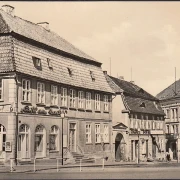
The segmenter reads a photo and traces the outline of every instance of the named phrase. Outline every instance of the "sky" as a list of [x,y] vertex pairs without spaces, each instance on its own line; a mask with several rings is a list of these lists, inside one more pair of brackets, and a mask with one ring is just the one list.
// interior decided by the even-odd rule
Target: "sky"
[[[124,76],[125,80],[129,81],[133,80],[139,86],[153,95],[156,95],[175,81],[175,66],[176,68],[176,80],[180,79],[180,25],[179,21],[180,13],[180,2],[160,1],[159,2],[151,1],[142,2],[134,1],[94,2],[29,2],[14,2],[8,1],[4,2],[0,1],[0,6],[7,4],[15,7],[15,15],[35,23],[42,22],[49,22],[50,29],[86,53],[102,63],[102,69],[105,70],[114,77]],[[110,60],[111,62],[111,72],[110,69]]]

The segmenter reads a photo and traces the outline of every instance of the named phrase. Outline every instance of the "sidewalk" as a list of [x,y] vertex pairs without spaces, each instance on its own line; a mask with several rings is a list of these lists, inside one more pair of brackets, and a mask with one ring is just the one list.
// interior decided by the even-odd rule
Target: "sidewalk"
[[[136,168],[139,167],[168,167],[172,166],[176,167],[180,167],[180,163],[177,163],[177,161],[169,162],[141,162],[138,164],[135,162],[106,162],[105,160],[104,164],[104,168],[113,167],[125,168],[132,167]],[[80,172],[80,164],[66,164],[62,166],[60,163],[57,165],[56,163],[52,164],[46,163],[41,164],[37,163],[35,167],[36,172],[44,171],[51,172],[57,172],[57,167],[58,169],[58,171],[66,170],[71,170],[73,169],[78,172],[79,170]],[[26,165],[21,165],[13,166],[14,169],[16,170],[11,173],[19,173],[34,172],[34,164],[24,164]],[[90,168],[94,168],[103,169],[103,164],[101,163],[82,163],[81,166],[82,169],[85,168],[87,169],[88,167]],[[0,165],[0,173],[5,173],[10,172],[10,166],[6,165]]]

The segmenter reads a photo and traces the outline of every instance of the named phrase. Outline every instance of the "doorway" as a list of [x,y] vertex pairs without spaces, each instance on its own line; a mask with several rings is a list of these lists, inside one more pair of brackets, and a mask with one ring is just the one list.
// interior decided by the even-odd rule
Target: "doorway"
[[120,133],[119,132],[116,136],[115,141],[115,159],[116,161],[120,161],[125,160],[125,144],[123,135]]
[[76,123],[70,123],[69,126],[69,147],[71,152],[76,152]]
[[0,161],[4,161],[6,156],[5,148],[6,136],[6,130],[4,126],[0,124]]

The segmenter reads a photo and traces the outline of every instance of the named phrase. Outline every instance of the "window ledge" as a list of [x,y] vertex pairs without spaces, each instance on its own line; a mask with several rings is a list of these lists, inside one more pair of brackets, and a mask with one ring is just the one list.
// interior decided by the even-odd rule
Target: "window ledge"
[[92,112],[92,110],[90,109],[86,109],[86,112]]
[[86,145],[92,145],[94,143],[90,142],[92,143],[86,143]]
[[99,110],[95,110],[96,113],[101,113],[101,111]]
[[68,109],[67,106],[60,106],[61,109]]
[[37,106],[47,106],[43,103],[36,103]]
[[70,107],[69,106],[69,110],[73,110],[76,111],[77,109],[78,108]]
[[53,153],[58,153],[60,151],[56,150],[51,150],[48,152]]
[[85,109],[83,108],[78,108],[78,111],[85,111]]
[[47,107],[55,108],[59,108],[59,106],[57,105],[51,105]]
[[0,102],[4,102],[4,100],[2,99],[0,99]]
[[95,146],[97,144],[101,144],[101,142],[95,142]]
[[27,104],[32,105],[32,103],[27,101],[21,101],[22,104]]
[[109,111],[103,111],[104,113],[108,113],[109,115]]

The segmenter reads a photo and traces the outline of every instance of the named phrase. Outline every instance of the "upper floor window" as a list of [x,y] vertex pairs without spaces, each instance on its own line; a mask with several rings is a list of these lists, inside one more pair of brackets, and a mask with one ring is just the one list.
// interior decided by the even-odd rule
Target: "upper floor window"
[[104,124],[104,129],[103,140],[105,143],[109,142],[109,128],[108,124]]
[[92,108],[91,103],[91,93],[90,92],[86,92],[86,109],[91,109]]
[[78,91],[78,108],[84,108],[84,92],[82,91]]
[[51,85],[51,105],[58,105],[58,90],[57,86]]
[[67,106],[67,88],[62,88],[61,97],[61,105],[63,106]]
[[45,103],[45,84],[43,83],[38,82],[37,85],[37,102],[40,103]]
[[100,124],[95,124],[95,141],[96,143],[100,143],[101,141],[100,127]]
[[3,98],[3,82],[1,78],[0,80],[0,100],[4,99]]
[[31,81],[27,80],[23,79],[22,82],[22,100],[25,101],[30,102],[31,95],[30,82]]
[[88,123],[86,125],[86,143],[91,143],[91,125],[92,124]]
[[75,100],[76,96],[76,91],[74,89],[70,89],[70,107],[75,108],[76,106],[76,102]]
[[101,111],[100,110],[100,94],[95,94],[95,110]]
[[34,65],[37,69],[41,69],[42,65],[41,64],[41,59],[36,57],[32,57]]
[[52,60],[48,58],[47,59],[48,66],[50,69],[54,69],[53,68]]
[[67,67],[68,71],[70,77],[73,76],[73,69],[69,67],[68,68]]
[[108,99],[108,95],[104,95],[104,111],[109,111],[109,104]]
[[153,120],[152,124],[152,128],[154,131],[155,127],[155,122]]
[[95,81],[95,76],[93,71],[90,71],[90,74],[92,81]]
[[167,108],[166,113],[167,118],[170,118],[170,110],[168,109]]

